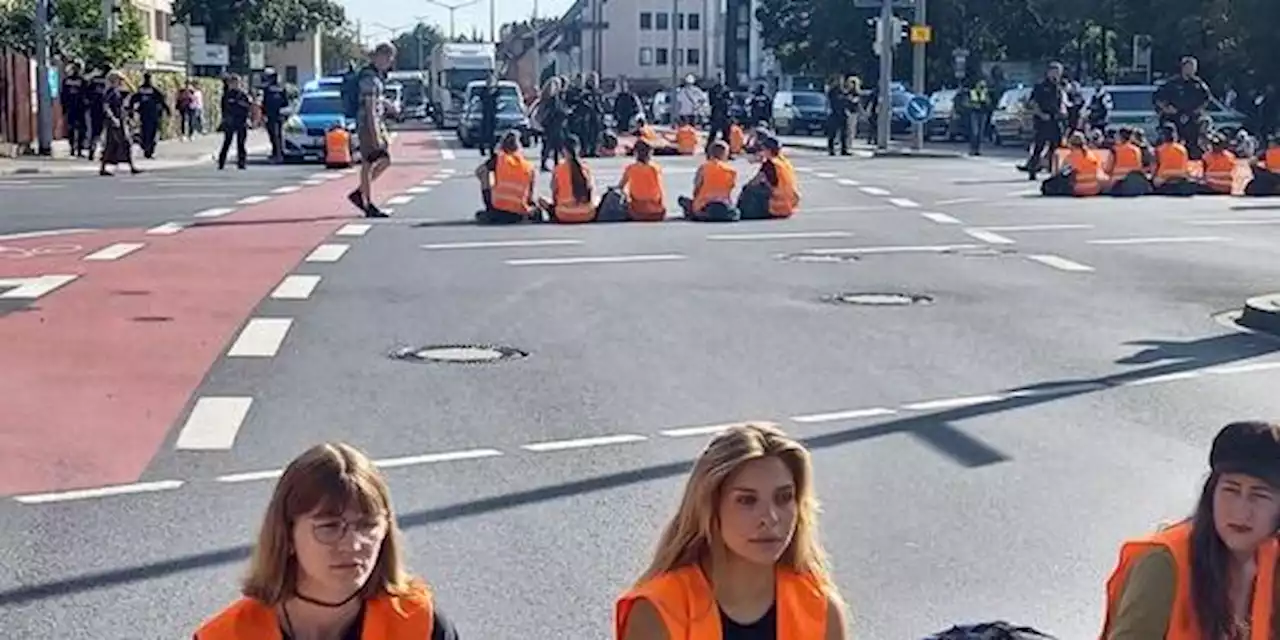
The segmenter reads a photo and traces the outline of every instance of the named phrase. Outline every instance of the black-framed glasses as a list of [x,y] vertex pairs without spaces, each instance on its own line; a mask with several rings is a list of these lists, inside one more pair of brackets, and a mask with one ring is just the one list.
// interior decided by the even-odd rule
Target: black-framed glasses
[[329,545],[337,544],[345,538],[349,531],[367,541],[372,541],[380,535],[385,525],[385,519],[380,517],[367,517],[352,521],[341,519],[326,520],[312,523],[313,538],[320,544]]

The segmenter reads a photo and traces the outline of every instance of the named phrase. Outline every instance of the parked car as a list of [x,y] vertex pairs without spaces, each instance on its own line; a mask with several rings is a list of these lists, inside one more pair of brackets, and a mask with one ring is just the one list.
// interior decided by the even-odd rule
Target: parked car
[[[1155,141],[1159,127],[1159,119],[1154,107],[1153,98],[1158,85],[1112,85],[1105,88],[1112,98],[1113,108],[1108,119],[1108,124],[1113,127],[1128,126],[1142,129],[1151,141]],[[1245,126],[1246,116],[1238,111],[1228,108],[1215,98],[1211,98],[1207,111],[1213,129],[1231,135]]]
[[352,132],[351,139],[352,160],[356,160],[358,148],[357,137],[354,132],[355,123],[347,120],[343,114],[343,106],[340,91],[312,91],[303,93],[296,106],[291,112],[283,128],[283,155],[286,161],[323,161],[325,153],[325,136],[329,129],[337,122]]
[[[520,135],[522,145],[529,146],[531,139],[531,129],[530,122],[522,101],[504,94],[499,97],[497,108],[497,120],[494,140],[500,139],[509,131],[517,131]],[[459,138],[464,148],[476,148],[485,142],[481,138],[481,126],[482,116],[478,97],[472,97],[461,117],[458,130]]]
[[951,141],[965,140],[968,136],[967,126],[962,114],[956,107],[956,99],[959,95],[959,89],[945,89],[934,92],[929,98],[933,106],[932,114],[925,126],[926,138],[941,138]]
[[772,115],[774,130],[785,135],[794,135],[798,133],[813,134],[824,134],[827,121],[831,112],[830,104],[825,94],[815,91],[778,91],[774,96]]
[[1027,104],[1031,94],[1031,87],[1018,86],[1005,91],[1000,97],[992,116],[991,125],[995,144],[1001,146],[1012,143],[1028,142],[1033,139],[1033,120]]

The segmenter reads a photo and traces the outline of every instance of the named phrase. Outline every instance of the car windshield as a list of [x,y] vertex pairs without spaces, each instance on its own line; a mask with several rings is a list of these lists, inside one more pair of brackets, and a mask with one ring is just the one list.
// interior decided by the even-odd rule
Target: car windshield
[[956,90],[947,90],[937,92],[933,95],[931,100],[935,108],[942,109],[950,109],[953,105],[954,99],[957,94]]
[[998,109],[1010,109],[1024,99],[1025,96],[1029,95],[1029,91],[1025,89],[1015,89],[1004,92],[998,104]]
[[298,109],[298,114],[330,114],[337,115],[343,112],[341,100],[340,96],[313,96],[305,96],[301,102]]
[[793,95],[793,104],[798,107],[823,108],[827,107],[827,100],[825,95],[818,93],[810,93],[798,92]]
[[1153,99],[1154,92],[1150,90],[1127,90],[1123,91],[1110,91],[1114,111],[1135,112],[1154,112]]

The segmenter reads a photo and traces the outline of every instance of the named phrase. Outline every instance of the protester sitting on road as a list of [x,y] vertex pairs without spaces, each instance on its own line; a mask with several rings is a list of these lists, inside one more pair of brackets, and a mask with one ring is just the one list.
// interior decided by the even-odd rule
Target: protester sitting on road
[[795,171],[789,160],[782,154],[780,141],[776,137],[768,136],[761,139],[759,156],[761,165],[759,173],[742,189],[737,206],[743,220],[779,218],[787,218],[794,214],[799,204],[800,196]]
[[1147,172],[1143,150],[1135,141],[1135,131],[1128,127],[1122,127],[1115,134],[1115,142],[1112,147],[1110,158],[1105,169],[1111,180],[1109,194],[1118,197],[1135,197],[1149,194],[1152,188]]
[[1209,457],[1210,472],[1191,517],[1152,534],[1122,544],[1119,561],[1107,583],[1107,612],[1102,640],[1149,640],[1155,638],[1280,638],[1280,616],[1273,615],[1277,549],[1276,531],[1280,523],[1280,425],[1257,422],[1240,422],[1227,425],[1215,437]]
[[1190,164],[1190,154],[1186,146],[1181,142],[1175,126],[1171,123],[1167,123],[1161,129],[1160,139],[1155,152],[1155,168],[1153,181],[1154,191],[1157,195],[1186,196],[1194,195],[1198,188],[1195,182],[1191,181]]
[[547,211],[552,221],[562,223],[585,223],[594,221],[596,217],[596,201],[594,197],[594,186],[591,171],[581,160],[581,142],[577,136],[570,134],[564,140],[564,150],[567,157],[555,167],[551,186],[552,200],[542,202],[542,208]]
[[1142,160],[1143,166],[1148,172],[1153,171],[1156,163],[1155,156],[1155,152],[1146,138],[1145,133],[1142,129],[1133,129],[1132,139],[1135,145],[1139,147],[1142,152]]
[[625,169],[617,189],[626,196],[629,219],[637,221],[654,222],[664,220],[666,215],[665,202],[665,188],[660,165],[652,160],[652,149],[647,142],[641,140],[636,143],[634,150],[635,161]]
[[410,575],[403,564],[402,540],[384,478],[364,453],[344,443],[326,443],[309,449],[289,464],[276,486],[265,514],[240,599],[204,623],[194,635],[194,640],[242,640],[250,638],[305,638],[457,640],[457,630],[439,611],[426,584]]
[[694,155],[698,147],[698,134],[697,130],[689,121],[685,121],[677,128],[676,135],[676,147],[680,155]]
[[1206,195],[1230,195],[1234,192],[1235,175],[1237,164],[1237,157],[1231,150],[1231,140],[1221,134],[1215,133],[1209,136],[1210,150],[1201,158],[1204,170],[1202,178],[1199,184],[1199,193]]
[[693,199],[681,196],[678,200],[686,219],[693,221],[712,222],[731,222],[739,219],[739,211],[734,207],[732,195],[736,186],[737,174],[736,170],[728,161],[728,146],[723,140],[717,140],[710,145],[707,152],[707,160],[700,166],[695,175],[694,182]]
[[652,562],[636,584],[617,601],[615,609],[615,640],[762,638],[789,638],[809,640],[843,640],[847,638],[844,603],[828,572],[825,554],[817,538],[818,521],[811,460],[807,449],[770,425],[733,426],[715,437],[695,462],[679,508],[661,534]]
[[1260,153],[1258,158],[1252,163],[1251,167],[1253,176],[1245,190],[1246,195],[1255,196],[1275,196],[1280,195],[1280,136],[1270,138],[1266,149]]
[[1096,150],[1087,147],[1084,133],[1077,131],[1068,136],[1067,151],[1061,169],[1042,183],[1041,191],[1044,196],[1065,196],[1086,197],[1099,195],[1108,179],[1102,170],[1102,163]]
[[742,154],[746,148],[746,135],[742,127],[737,120],[734,120],[730,126],[729,144],[730,160],[735,156]]
[[475,174],[481,185],[482,196],[485,208],[476,214],[476,221],[481,224],[512,224],[531,219],[537,208],[533,197],[536,167],[523,156],[518,133],[511,131],[505,134],[501,141],[498,153],[490,156],[476,168]]

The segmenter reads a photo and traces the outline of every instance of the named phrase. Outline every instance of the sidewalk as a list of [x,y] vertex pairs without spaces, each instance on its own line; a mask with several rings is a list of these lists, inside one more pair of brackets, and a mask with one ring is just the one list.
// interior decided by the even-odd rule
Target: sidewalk
[[[136,145],[133,150],[135,163],[143,170],[178,168],[212,162],[221,145],[222,134],[210,133],[189,140],[171,139],[158,142],[154,159],[148,160],[142,157],[142,152]],[[67,142],[63,140],[54,141],[53,156],[23,156],[16,158],[0,158],[0,175],[65,174],[97,173],[99,162],[70,156]],[[247,142],[247,149],[250,156],[265,155],[269,152],[270,144],[264,131],[250,130]]]

